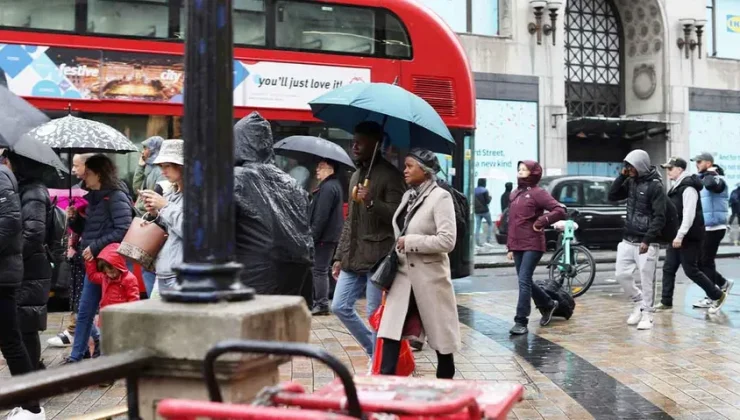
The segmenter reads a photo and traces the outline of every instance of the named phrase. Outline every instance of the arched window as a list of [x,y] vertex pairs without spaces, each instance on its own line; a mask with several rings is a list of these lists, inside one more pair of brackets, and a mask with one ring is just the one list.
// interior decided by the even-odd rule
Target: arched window
[[622,68],[621,51],[622,29],[616,9],[611,0],[568,0],[565,16],[565,46],[566,106],[571,117],[581,117],[602,115],[608,117],[617,117],[622,114],[623,102]]

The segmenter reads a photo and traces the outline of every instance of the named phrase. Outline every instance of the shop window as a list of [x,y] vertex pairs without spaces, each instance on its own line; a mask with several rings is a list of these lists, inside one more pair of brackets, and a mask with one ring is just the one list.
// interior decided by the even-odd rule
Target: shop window
[[155,38],[168,38],[169,12],[169,5],[167,0],[138,0],[134,1],[116,0],[88,0],[87,31],[93,33],[133,36]]
[[[235,45],[266,46],[266,23],[265,0],[233,0],[233,7],[232,19],[233,29],[233,41]],[[187,27],[187,13],[186,4],[184,1],[180,14],[180,32],[177,37],[184,39]]]
[[403,25],[395,16],[386,13],[385,18],[385,52],[386,56],[396,58],[411,58],[411,43],[407,33]]
[[73,31],[75,28],[75,0],[0,0],[0,26],[36,29],[68,31]]
[[278,1],[276,5],[276,46],[282,48],[353,53],[371,55],[375,54],[375,10],[367,8],[340,6],[321,3],[307,2]]

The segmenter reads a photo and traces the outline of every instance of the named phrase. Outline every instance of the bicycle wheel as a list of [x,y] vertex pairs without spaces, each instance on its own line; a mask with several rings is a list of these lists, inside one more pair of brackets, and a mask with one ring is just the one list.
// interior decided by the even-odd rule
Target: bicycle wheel
[[549,275],[550,279],[560,282],[562,288],[576,298],[586,293],[593,283],[596,273],[596,266],[594,258],[588,249],[581,245],[574,245],[570,247],[571,255],[571,262],[570,266],[565,266],[560,262],[564,254],[564,249],[560,249],[552,256],[549,267]]

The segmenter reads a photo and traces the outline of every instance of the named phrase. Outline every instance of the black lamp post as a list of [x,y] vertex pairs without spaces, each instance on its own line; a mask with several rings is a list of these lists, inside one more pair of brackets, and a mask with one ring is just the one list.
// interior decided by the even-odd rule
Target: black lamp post
[[243,285],[237,278],[242,266],[234,261],[235,239],[234,233],[235,219],[233,196],[233,59],[232,0],[187,0],[188,16],[185,53],[184,126],[185,153],[184,178],[183,264],[174,268],[178,274],[178,285],[173,289],[161,291],[163,300],[171,302],[206,302],[247,300],[253,298],[254,290]]

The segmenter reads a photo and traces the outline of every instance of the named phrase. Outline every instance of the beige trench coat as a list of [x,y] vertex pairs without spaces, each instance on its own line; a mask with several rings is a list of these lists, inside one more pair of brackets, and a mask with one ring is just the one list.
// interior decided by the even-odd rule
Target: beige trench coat
[[[417,199],[415,205],[418,209],[411,220],[405,236],[405,252],[399,254],[399,263],[398,272],[391,288],[386,297],[386,304],[378,333],[378,337],[396,340],[401,340],[404,321],[407,315],[412,289],[417,303],[425,334],[431,348],[442,354],[449,354],[459,350],[461,341],[456,299],[452,284],[449,259],[447,254],[453,250],[456,242],[456,228],[454,208],[451,194],[436,185]],[[403,220],[398,220],[399,215],[407,205],[411,193],[407,190],[393,219],[395,235],[398,237],[402,228]]]

